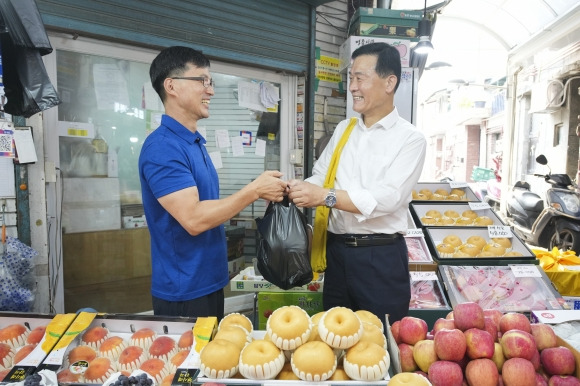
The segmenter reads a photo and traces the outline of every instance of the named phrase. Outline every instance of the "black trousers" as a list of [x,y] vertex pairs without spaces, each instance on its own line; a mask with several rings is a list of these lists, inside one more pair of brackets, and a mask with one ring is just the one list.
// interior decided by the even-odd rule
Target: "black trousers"
[[324,275],[323,306],[325,310],[338,306],[348,307],[354,311],[359,310],[366,310],[376,314],[385,324],[385,315],[388,314],[390,324],[408,315],[409,305],[411,295],[408,260],[408,251],[404,237],[399,237],[388,245],[354,247],[345,245],[344,238],[328,233],[327,246],[327,268]]
[[224,313],[224,295],[223,288],[211,294],[187,301],[169,301],[155,297],[154,295],[152,298],[154,315],[156,315],[190,317],[199,317],[216,316],[219,320],[223,319]]

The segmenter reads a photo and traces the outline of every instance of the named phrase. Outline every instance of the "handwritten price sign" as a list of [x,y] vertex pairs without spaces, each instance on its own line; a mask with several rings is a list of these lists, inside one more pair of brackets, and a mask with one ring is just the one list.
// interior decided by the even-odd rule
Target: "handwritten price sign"
[[450,188],[464,188],[470,186],[466,183],[468,182],[464,182],[450,181],[449,184]]
[[411,272],[410,273],[410,277],[411,281],[434,281],[438,280],[438,278],[436,272],[432,271],[413,271]]
[[489,209],[491,208],[489,204],[484,202],[469,202],[468,204],[471,210],[477,211],[478,210],[484,210]]
[[513,237],[513,235],[510,227],[506,226],[492,225],[493,226],[488,226],[488,234],[490,238],[499,238],[501,237],[505,238],[509,238]]
[[534,265],[527,265],[521,264],[523,265],[517,264],[519,265],[510,265],[510,269],[511,269],[514,276],[515,277],[542,277],[542,276],[538,269],[538,266]]
[[418,229],[408,229],[406,235],[408,237],[425,237],[421,228],[416,228]]

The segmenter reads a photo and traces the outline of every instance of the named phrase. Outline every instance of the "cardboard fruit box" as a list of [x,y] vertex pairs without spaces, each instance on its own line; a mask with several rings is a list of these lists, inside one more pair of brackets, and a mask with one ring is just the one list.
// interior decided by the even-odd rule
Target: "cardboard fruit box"
[[478,303],[484,309],[497,309],[503,312],[530,312],[534,310],[559,310],[568,308],[565,301],[553,287],[550,281],[539,266],[528,264],[513,264],[508,266],[455,266],[449,265],[439,266],[439,274],[443,281],[446,292],[453,307],[459,303],[472,302]]
[[[505,224],[495,212],[490,207],[487,203],[475,202],[462,203],[442,202],[434,203],[417,201],[410,204],[410,208],[411,214],[415,223],[418,227],[437,226],[487,226],[489,224],[477,225],[483,219],[487,220],[487,218],[492,221],[491,225],[505,226]],[[473,211],[478,217],[469,220],[463,214],[467,215],[466,211]],[[452,216],[459,215],[459,217],[451,217],[446,215],[451,214]],[[455,214],[449,213],[454,212]]]
[[[200,363],[199,356],[203,342],[209,341],[217,324],[217,318],[199,318],[161,317],[149,315],[107,314],[100,314],[80,312],[63,337],[41,364],[40,369],[46,369],[56,372],[58,377],[67,374],[69,378],[59,379],[59,384],[85,384],[92,383],[83,378],[85,373],[90,366],[90,362],[81,360],[70,363],[69,354],[73,349],[83,344],[83,335],[87,332],[99,327],[105,328],[108,332],[107,338],[120,337],[123,341],[120,350],[131,344],[130,338],[136,331],[146,328],[151,329],[155,334],[155,338],[168,337],[175,341],[177,347],[179,341],[188,331],[192,331],[193,343],[187,354],[180,364],[173,366],[168,364],[156,378],[164,378],[172,375],[171,385],[189,385],[196,378]],[[210,329],[204,332],[205,337],[195,333],[195,326],[197,324],[210,324]],[[113,366],[108,377],[118,371],[116,360],[112,358],[111,362]],[[104,356],[96,348],[97,356]],[[156,383],[160,384],[163,379],[156,379]],[[97,384],[103,383],[96,380]],[[169,362],[173,358],[167,358]]]
[[[265,291],[274,292],[287,292],[264,279],[262,275],[256,274],[254,267],[252,266],[244,269],[236,276],[230,280],[230,287],[232,291],[257,292]],[[308,284],[300,287],[295,287],[287,291],[298,292],[322,292],[323,288],[323,274],[321,274]]]
[[322,296],[322,292],[288,292],[260,292],[257,299],[259,330],[265,330],[268,318],[276,309],[284,306],[295,305],[303,309],[311,316],[319,312],[323,311]]
[[[580,321],[580,311],[576,310],[540,310],[536,311],[532,311],[530,319],[534,323],[538,323],[551,324],[556,334],[558,346],[564,346],[571,350],[575,358],[576,368],[574,375],[578,378],[580,378],[580,357],[579,346],[576,340],[572,339],[573,335],[578,333],[578,321]],[[576,329],[572,327],[576,325]]]
[[[418,182],[415,187],[413,193],[413,202],[422,202],[426,201],[433,202],[478,202],[480,201],[466,182],[456,182],[452,181],[447,183],[439,182]],[[452,190],[457,189],[465,194],[458,198],[451,195]],[[438,195],[432,196],[440,189],[448,194],[446,195]]]
[[[435,262],[441,265],[503,265],[520,263],[531,264],[538,264],[534,254],[521,240],[506,227],[500,227],[501,232],[508,232],[499,234],[494,227],[426,227],[425,230],[427,244]],[[438,247],[447,236],[455,236],[460,239],[461,245],[449,251],[441,251]],[[496,243],[491,239],[495,237],[506,238],[511,241],[511,247],[505,248],[505,252],[501,254],[489,246]],[[473,236],[478,236],[483,239],[486,243],[482,248],[477,248],[472,251],[467,240]],[[468,252],[474,256],[466,256],[460,252]],[[513,255],[510,253],[518,253],[518,255]]]
[[[75,314],[63,314],[51,315],[27,313],[22,313],[0,312],[0,329],[8,328],[12,331],[17,331],[23,328],[26,334],[18,338],[9,339],[5,342],[12,346],[15,353],[12,359],[12,364],[5,376],[0,376],[0,383],[13,383],[23,381],[27,376],[36,372],[42,362],[63,335],[75,317]],[[8,333],[7,329],[4,333]]]

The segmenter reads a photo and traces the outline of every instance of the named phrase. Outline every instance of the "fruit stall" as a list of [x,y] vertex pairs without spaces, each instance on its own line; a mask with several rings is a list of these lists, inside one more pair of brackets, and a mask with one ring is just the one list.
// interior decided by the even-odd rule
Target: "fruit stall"
[[[358,385],[580,385],[580,311],[575,310],[574,284],[555,283],[556,272],[568,272],[562,266],[578,264],[573,252],[532,250],[515,235],[488,206],[478,201],[466,184],[420,183],[415,190],[408,214],[408,231],[405,237],[409,253],[411,296],[408,316],[391,324],[386,314],[383,319],[366,311],[338,307],[324,311],[322,305],[324,274],[315,275],[312,281],[304,286],[283,290],[265,280],[254,266],[245,267],[230,280],[230,290],[256,294],[251,318],[241,313],[228,313],[221,322],[214,318],[163,318],[142,315],[86,313],[57,315],[0,313],[0,384],[22,382],[26,386],[57,384],[102,384],[107,386],[152,385],[170,386],[232,384],[248,385],[295,384]],[[566,298],[558,291],[566,288]]]

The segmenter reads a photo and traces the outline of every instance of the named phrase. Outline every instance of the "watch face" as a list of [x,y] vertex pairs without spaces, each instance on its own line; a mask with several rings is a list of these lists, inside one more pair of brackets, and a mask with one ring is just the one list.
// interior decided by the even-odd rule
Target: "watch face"
[[333,207],[336,203],[336,196],[331,194],[329,194],[325,199],[325,205],[328,207]]

